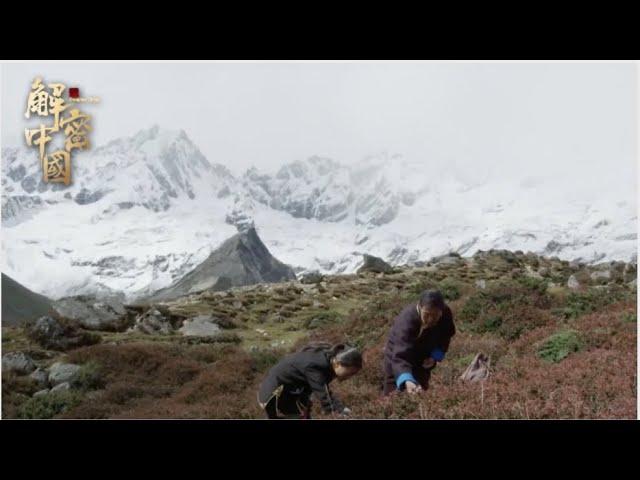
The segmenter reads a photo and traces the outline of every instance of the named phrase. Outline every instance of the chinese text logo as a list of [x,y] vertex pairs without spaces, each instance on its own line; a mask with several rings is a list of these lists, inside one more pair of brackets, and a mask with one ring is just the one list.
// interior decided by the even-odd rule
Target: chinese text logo
[[[67,106],[62,96],[66,86],[60,83],[52,83],[47,85],[48,89],[44,85],[41,78],[36,78],[31,85],[31,90],[28,97],[25,117],[29,119],[33,113],[40,117],[52,117],[52,125],[40,124],[39,128],[25,129],[26,145],[38,147],[43,171],[43,182],[59,182],[69,186],[71,179],[71,154],[74,149],[88,149],[90,144],[88,136],[92,129],[90,123],[91,117],[76,108],[71,109],[65,117]],[[50,153],[47,152],[47,143],[53,140],[53,136],[63,132],[65,136],[64,147]],[[77,88],[72,88],[73,98],[77,99],[79,95]]]

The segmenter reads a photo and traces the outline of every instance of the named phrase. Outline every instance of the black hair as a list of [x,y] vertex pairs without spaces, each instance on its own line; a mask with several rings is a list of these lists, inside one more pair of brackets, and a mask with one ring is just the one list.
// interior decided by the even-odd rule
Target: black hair
[[361,352],[354,347],[350,347],[344,344],[335,344],[335,345],[325,342],[314,342],[303,347],[301,351],[323,352],[326,353],[329,359],[335,358],[338,363],[346,367],[353,367],[362,368],[363,361]]
[[430,308],[437,308],[441,310],[444,309],[445,305],[444,299],[442,293],[438,290],[426,290],[421,294],[419,302],[420,306]]

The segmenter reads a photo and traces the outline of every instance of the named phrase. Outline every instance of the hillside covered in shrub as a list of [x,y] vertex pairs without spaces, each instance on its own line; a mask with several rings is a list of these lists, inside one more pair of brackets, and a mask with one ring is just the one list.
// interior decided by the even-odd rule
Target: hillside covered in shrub
[[[159,333],[136,330],[91,333],[101,338],[64,351],[52,350],[38,342],[23,327],[3,327],[3,355],[13,354],[11,369],[3,356],[2,399],[4,418],[263,418],[256,401],[257,387],[267,371],[280,357],[312,340],[346,341],[364,350],[365,366],[360,374],[345,382],[332,384],[333,391],[352,409],[354,418],[422,419],[439,418],[636,418],[637,365],[636,352],[636,265],[616,262],[590,266],[518,252],[488,251],[464,259],[455,254],[437,258],[420,267],[402,267],[379,273],[365,271],[350,275],[317,276],[306,282],[295,281],[230,289],[225,292],[209,291],[162,303],[156,307],[171,314],[174,321],[208,315],[219,319],[220,334],[212,337],[184,336],[171,331]],[[396,395],[381,399],[382,351],[391,322],[404,306],[417,300],[419,293],[428,288],[440,288],[452,310],[457,331],[445,360],[434,369],[429,390],[418,396]],[[458,378],[479,351],[489,356],[491,373],[485,382],[467,384]],[[66,387],[56,389],[51,373],[53,366],[66,376]],[[314,406],[314,418],[328,418]],[[142,310],[156,306],[135,306]]]

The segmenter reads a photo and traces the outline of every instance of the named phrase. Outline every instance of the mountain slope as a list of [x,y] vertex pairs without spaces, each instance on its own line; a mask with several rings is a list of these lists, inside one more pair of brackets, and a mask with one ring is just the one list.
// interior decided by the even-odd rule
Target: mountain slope
[[[507,251],[492,251],[416,268],[402,267],[386,274],[326,275],[318,285],[289,281],[185,296],[166,303],[162,309],[175,318],[214,317],[231,329],[221,336],[194,337],[158,332],[96,332],[103,340],[98,344],[72,349],[63,356],[27,340],[23,328],[10,328],[3,330],[3,353],[21,351],[33,357],[37,367],[50,370],[60,360],[81,366],[87,374],[70,391],[33,395],[44,387],[28,376],[3,375],[2,412],[6,418],[187,418],[236,419],[265,418],[256,401],[256,393],[270,368],[285,355],[312,341],[347,342],[363,350],[364,369],[348,381],[330,383],[331,392],[351,408],[354,418],[455,418],[462,419],[637,418],[637,305],[636,266],[620,263],[597,266],[581,266],[555,259]],[[415,304],[424,289],[439,288],[451,309],[457,330],[444,359],[432,372],[429,388],[419,396],[396,395],[381,399],[383,347],[394,319],[405,306]],[[465,383],[458,379],[479,351],[490,357],[490,376],[484,383]],[[315,404],[313,418],[331,418]],[[569,280],[573,277],[580,279],[578,287]]]
[[3,273],[2,274],[2,326],[16,326],[28,320],[32,320],[41,316],[50,314],[52,307],[49,299],[30,290]]
[[286,280],[295,280],[295,275],[292,269],[272,256],[257,234],[255,228],[251,228],[235,235],[226,241],[203,262],[191,271],[168,287],[159,291],[151,297],[151,300],[167,300],[209,289],[214,290],[225,290],[233,286],[242,286],[260,283],[271,283]]

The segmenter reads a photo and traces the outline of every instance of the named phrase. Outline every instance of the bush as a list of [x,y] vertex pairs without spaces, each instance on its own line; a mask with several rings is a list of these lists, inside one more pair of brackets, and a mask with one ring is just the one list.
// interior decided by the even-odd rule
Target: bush
[[278,362],[283,356],[283,352],[279,350],[273,349],[260,349],[249,352],[252,360],[252,370],[259,372],[265,372]]
[[613,286],[609,288],[591,288],[584,292],[572,292],[567,296],[564,307],[556,309],[555,313],[567,319],[573,319],[586,314],[595,312],[615,302],[628,298],[628,292],[625,292],[623,288]]
[[29,376],[18,375],[14,372],[8,372],[2,371],[2,392],[3,396],[11,394],[23,394],[29,396],[42,388],[35,383]]
[[528,328],[528,326],[523,324],[517,324],[511,323],[503,326],[499,331],[500,336],[508,340],[514,340],[520,337]]
[[439,281],[430,278],[426,278],[412,283],[408,286],[407,290],[411,297],[411,298],[416,300],[425,290],[439,290],[447,301],[454,301],[460,298],[462,294],[463,283],[452,278],[445,278]]
[[394,319],[407,304],[415,302],[416,297],[404,292],[400,294],[395,293],[377,296],[370,301],[363,304],[361,308],[352,310],[347,319],[331,332],[336,336],[335,341],[345,341],[359,348],[369,348],[385,338]]
[[525,288],[539,294],[543,294],[547,291],[548,284],[547,280],[526,276],[522,276],[517,279],[517,282]]
[[433,279],[428,277],[414,282],[409,285],[407,289],[408,294],[413,298],[417,299],[425,290],[438,289],[438,282]]
[[242,339],[237,333],[233,332],[226,331],[222,331],[212,336],[186,336],[179,339],[180,343],[183,343],[193,345],[207,344],[226,343],[237,344],[241,343]]
[[95,362],[89,362],[82,366],[73,379],[72,386],[77,389],[86,391],[104,388],[105,382],[100,366]]
[[581,315],[595,311],[602,302],[601,293],[590,290],[590,291],[578,293],[579,292],[571,292],[567,298],[565,307],[559,309],[555,311],[566,319],[571,319],[579,317]]
[[491,306],[487,299],[487,297],[483,292],[479,292],[471,296],[465,303],[459,313],[459,320],[464,321],[472,321],[486,312]]
[[637,316],[635,313],[629,312],[625,312],[622,316],[622,321],[625,323],[636,323],[637,321]]
[[446,279],[439,283],[437,287],[440,291],[446,300],[453,301],[459,299],[461,295],[460,289],[458,283],[450,279]]
[[477,331],[480,333],[490,332],[494,332],[498,330],[501,326],[503,322],[502,318],[498,316],[494,316],[486,318]]
[[24,419],[50,419],[75,406],[80,403],[80,396],[77,392],[67,391],[60,391],[32,398],[27,401],[20,406],[17,411],[17,418]]
[[83,346],[94,345],[100,342],[102,338],[99,334],[87,331],[79,327],[78,324],[67,319],[60,317],[43,316],[36,319],[31,319],[25,323],[25,333],[28,338],[42,347],[46,349],[65,351]]
[[238,328],[238,325],[232,320],[228,318],[224,317],[217,317],[215,323],[218,324],[221,329],[233,329]]
[[569,330],[567,331],[559,332],[547,338],[540,346],[537,351],[538,356],[544,360],[549,362],[556,363],[562,360],[572,353],[578,351],[583,348],[583,343],[576,331]]
[[303,323],[303,326],[308,329],[313,329],[326,326],[332,324],[336,323],[340,320],[340,316],[336,312],[328,311],[324,311],[312,315],[306,318]]
[[465,368],[474,360],[475,356],[474,354],[469,354],[464,356],[457,358],[453,361],[455,366],[461,368]]
[[518,338],[523,332],[544,324],[548,322],[550,316],[547,310],[551,303],[551,299],[546,290],[546,283],[537,279],[520,278],[516,280],[504,280],[495,283],[489,284],[485,290],[478,291],[470,296],[459,311],[458,319],[461,323],[461,331],[467,329],[475,333],[495,332],[500,334],[503,338],[512,339]]

